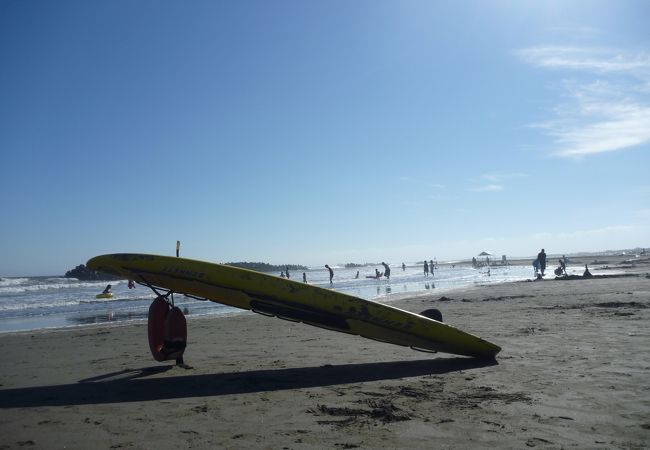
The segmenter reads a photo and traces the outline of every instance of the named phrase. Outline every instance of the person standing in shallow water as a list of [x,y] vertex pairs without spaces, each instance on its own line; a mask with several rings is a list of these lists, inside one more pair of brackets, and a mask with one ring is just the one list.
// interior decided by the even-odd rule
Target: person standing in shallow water
[[327,264],[325,264],[325,266],[328,270],[329,272],[329,276],[330,284],[333,284],[333,279],[334,273],[331,267]]
[[539,263],[540,272],[543,277],[545,275],[544,274],[546,266],[546,254],[544,249],[542,248],[540,252],[537,256],[537,259]]
[[427,262],[425,259],[424,264],[424,273],[425,277],[428,277],[429,271],[429,267]]
[[384,276],[388,279],[390,279],[390,269],[388,265],[384,262],[380,263],[383,265],[385,270],[384,271]]

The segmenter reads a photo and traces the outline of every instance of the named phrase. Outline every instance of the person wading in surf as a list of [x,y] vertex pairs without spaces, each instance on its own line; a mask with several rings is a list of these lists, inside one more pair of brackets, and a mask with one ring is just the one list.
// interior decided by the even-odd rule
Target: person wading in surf
[[542,248],[540,253],[538,253],[537,258],[539,264],[541,275],[544,276],[544,274],[546,267],[546,254],[544,249]]
[[329,272],[329,276],[330,284],[333,284],[333,279],[334,273],[331,267],[327,264],[325,264],[325,266],[328,270]]
[[383,265],[385,270],[384,272],[384,276],[388,279],[390,279],[390,269],[388,265],[384,262],[380,263]]

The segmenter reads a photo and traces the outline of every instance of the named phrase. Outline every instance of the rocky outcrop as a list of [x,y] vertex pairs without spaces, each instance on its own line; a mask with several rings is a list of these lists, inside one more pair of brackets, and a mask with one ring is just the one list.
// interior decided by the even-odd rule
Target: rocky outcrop
[[65,277],[68,278],[76,278],[80,280],[114,280],[118,279],[117,277],[102,273],[94,271],[90,269],[83,264],[80,264],[73,269],[66,272]]

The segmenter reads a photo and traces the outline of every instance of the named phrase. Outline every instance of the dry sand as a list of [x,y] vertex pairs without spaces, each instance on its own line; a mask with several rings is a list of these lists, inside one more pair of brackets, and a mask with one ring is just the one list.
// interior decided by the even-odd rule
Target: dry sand
[[474,287],[441,295],[429,294],[392,303],[414,312],[438,306],[447,322],[504,347],[495,364],[452,355],[420,353],[404,348],[247,313],[228,317],[191,320],[185,361],[194,367],[189,370],[153,362],[148,351],[146,324],[1,335],[4,357],[0,371],[0,449],[9,448],[267,448],[271,449],[336,448],[647,448],[650,442],[650,278],[647,260],[626,269],[626,276],[582,280],[526,282]]

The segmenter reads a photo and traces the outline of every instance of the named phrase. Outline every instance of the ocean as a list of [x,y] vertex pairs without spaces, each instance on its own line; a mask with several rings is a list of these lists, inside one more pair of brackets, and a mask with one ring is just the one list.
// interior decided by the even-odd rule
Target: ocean
[[[95,324],[117,323],[129,321],[146,321],[149,307],[156,295],[148,288],[138,284],[135,289],[128,289],[126,280],[110,282],[114,297],[108,300],[97,300],[94,295],[101,293],[109,282],[103,281],[81,281],[73,278],[51,277],[13,277],[0,279],[0,333],[53,328],[88,326]],[[441,296],[451,289],[479,284],[490,284],[529,279],[533,278],[532,266],[505,266],[491,267],[489,275],[486,267],[475,269],[467,265],[440,264],[433,276],[424,277],[422,264],[408,264],[404,271],[400,265],[391,266],[391,280],[366,278],[375,274],[375,268],[383,272],[383,266],[368,266],[356,268],[332,267],[335,273],[333,286],[329,284],[328,269],[317,267],[305,271],[308,283],[370,300],[387,303],[402,297],[427,293]],[[242,310],[207,301],[202,301],[175,294],[175,304],[185,311],[188,317],[221,315],[242,312]],[[302,271],[290,273],[291,279],[302,282]],[[355,278],[358,269],[360,278]]]

